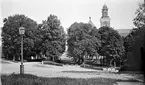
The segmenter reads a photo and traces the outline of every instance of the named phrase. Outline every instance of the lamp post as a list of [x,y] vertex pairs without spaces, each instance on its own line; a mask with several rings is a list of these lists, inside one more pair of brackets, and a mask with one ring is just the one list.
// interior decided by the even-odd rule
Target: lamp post
[[20,70],[20,74],[24,74],[24,70],[23,59],[23,36],[25,32],[25,28],[24,27],[20,27],[19,29],[19,33],[21,36],[21,61]]

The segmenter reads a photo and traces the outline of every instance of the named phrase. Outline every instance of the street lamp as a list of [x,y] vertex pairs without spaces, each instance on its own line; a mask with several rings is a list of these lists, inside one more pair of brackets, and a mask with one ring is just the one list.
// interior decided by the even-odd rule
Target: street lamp
[[20,70],[20,74],[24,74],[24,70],[23,59],[23,36],[25,32],[25,28],[24,27],[20,27],[19,29],[19,33],[21,36],[21,61]]

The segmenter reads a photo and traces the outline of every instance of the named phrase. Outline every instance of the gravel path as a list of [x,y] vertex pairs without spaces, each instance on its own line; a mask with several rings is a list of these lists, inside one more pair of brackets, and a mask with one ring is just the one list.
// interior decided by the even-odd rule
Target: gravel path
[[[90,69],[82,68],[78,66],[74,66],[68,65],[61,66],[45,65],[42,64],[37,62],[33,62],[29,63],[24,63],[24,65],[25,73],[39,75],[37,76],[48,77],[62,77],[77,78],[95,78],[100,77],[105,78],[120,79],[122,80],[135,79],[135,77],[131,75],[127,74],[121,74],[113,73],[105,72],[98,70],[94,70]],[[19,73],[20,67],[20,63],[16,63],[11,62],[7,63],[3,63],[2,65],[1,72],[3,74],[18,73]]]

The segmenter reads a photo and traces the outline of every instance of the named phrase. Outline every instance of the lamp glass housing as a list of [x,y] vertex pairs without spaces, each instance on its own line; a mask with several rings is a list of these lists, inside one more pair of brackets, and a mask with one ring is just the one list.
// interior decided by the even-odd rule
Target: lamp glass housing
[[25,32],[25,28],[24,27],[20,27],[19,30],[19,34],[23,35]]

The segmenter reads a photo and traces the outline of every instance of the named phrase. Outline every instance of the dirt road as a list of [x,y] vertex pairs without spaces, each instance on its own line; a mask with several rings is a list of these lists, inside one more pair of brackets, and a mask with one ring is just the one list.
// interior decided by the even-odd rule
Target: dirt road
[[[134,76],[127,74],[121,74],[113,73],[105,72],[98,70],[94,70],[90,69],[82,68],[78,66],[74,66],[68,65],[61,66],[45,65],[42,64],[37,62],[31,62],[29,63],[24,63],[24,65],[25,73],[32,74],[44,77],[61,77],[78,78],[94,78],[99,77],[106,78],[119,79],[123,80],[134,79],[138,79],[136,78],[138,77]],[[2,74],[19,73],[20,71],[20,63],[8,62],[3,62],[2,65],[1,72]]]

